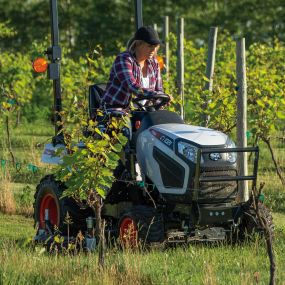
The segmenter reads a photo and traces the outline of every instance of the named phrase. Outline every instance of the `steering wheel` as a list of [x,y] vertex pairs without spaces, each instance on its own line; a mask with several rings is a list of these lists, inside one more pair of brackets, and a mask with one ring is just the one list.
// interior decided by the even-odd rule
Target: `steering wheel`
[[[164,93],[157,93],[151,96],[147,95],[141,95],[138,97],[133,99],[133,102],[137,104],[140,108],[147,107],[152,107],[156,110],[157,110],[161,107],[171,101],[170,96]],[[147,104],[147,106],[144,105],[139,102],[144,100],[147,100],[148,103],[152,103],[151,104]]]

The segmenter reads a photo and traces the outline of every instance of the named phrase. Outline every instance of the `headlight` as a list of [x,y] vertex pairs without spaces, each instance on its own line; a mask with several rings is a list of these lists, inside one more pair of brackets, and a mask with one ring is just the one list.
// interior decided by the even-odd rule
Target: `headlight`
[[[237,153],[235,152],[231,152],[233,153],[226,153],[226,157],[227,161],[232,162],[230,163],[235,163],[237,158]],[[226,148],[235,148],[236,146],[234,142],[229,138],[228,138],[226,142]]]
[[178,152],[186,158],[194,163],[198,162],[197,161],[197,156],[198,148],[185,142],[178,142]]

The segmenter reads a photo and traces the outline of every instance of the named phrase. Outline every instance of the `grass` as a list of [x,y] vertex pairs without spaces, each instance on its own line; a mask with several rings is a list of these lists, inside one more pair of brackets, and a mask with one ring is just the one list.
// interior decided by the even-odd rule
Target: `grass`
[[34,236],[35,231],[33,227],[33,220],[32,218],[28,218],[21,215],[5,215],[0,213],[0,222],[1,226],[0,229],[0,233],[1,247],[3,247],[6,242],[10,241],[15,242],[18,240],[24,240]]
[[[235,246],[227,245],[214,246],[204,245],[192,245],[163,250],[153,249],[143,252],[123,252],[115,248],[108,251],[106,259],[106,269],[99,269],[97,262],[97,253],[72,255],[51,255],[44,252],[42,247],[33,247],[28,245],[35,232],[33,226],[32,211],[33,195],[37,184],[44,175],[51,172],[50,168],[40,163],[40,157],[43,145],[53,134],[52,126],[35,125],[26,125],[12,130],[12,146],[15,152],[16,159],[22,163],[23,167],[18,172],[7,166],[6,171],[9,175],[4,179],[3,170],[0,170],[0,191],[7,190],[16,204],[15,212],[24,215],[5,215],[0,213],[0,284],[101,284],[212,284],[268,284],[269,276],[269,263],[263,240],[257,239],[253,242]],[[277,260],[277,284],[285,284],[285,192],[274,171],[269,152],[261,143],[259,182],[265,182],[266,204],[273,209],[276,228],[276,238],[274,246]],[[273,147],[284,170],[285,161],[284,143],[276,140]],[[31,163],[40,167],[36,173],[32,173],[27,167],[27,163]],[[9,159],[7,152],[2,152],[0,156]],[[2,141],[0,147],[4,145]]]
[[[97,265],[97,254],[80,254],[73,256],[51,255],[43,252],[41,248],[28,247],[24,241],[33,236],[34,232],[32,219],[19,216],[9,216],[0,214],[0,283],[7,284],[101,284],[232,284],[268,284],[268,270],[269,264],[263,241],[258,239],[240,246],[223,245],[219,246],[193,245],[171,249],[161,250],[155,249],[143,252],[122,252],[117,249],[109,250],[106,259],[106,268],[102,270]],[[285,233],[284,214],[278,214],[277,219],[283,219],[283,225],[277,227],[277,234],[275,246],[278,268],[278,284],[284,284],[285,276]]]
[[[44,143],[49,140],[54,133],[54,128],[50,123],[43,121],[33,123],[20,125],[19,126],[11,125],[10,129],[12,141],[12,148],[29,149],[32,145],[36,146]],[[6,132],[4,126],[0,126],[0,130],[3,135],[3,139],[6,135]],[[5,147],[5,142],[2,140],[0,140],[0,148]]]

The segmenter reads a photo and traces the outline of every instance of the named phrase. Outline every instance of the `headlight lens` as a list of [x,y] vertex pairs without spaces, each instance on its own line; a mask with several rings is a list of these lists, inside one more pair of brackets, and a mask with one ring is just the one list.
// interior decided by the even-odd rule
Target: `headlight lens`
[[[227,161],[232,162],[230,163],[235,163],[237,158],[237,153],[235,152],[231,152],[233,153],[226,153],[226,157]],[[236,146],[234,142],[229,138],[228,137],[226,144],[226,148],[235,148]]]
[[186,158],[194,163],[198,162],[197,161],[197,156],[198,148],[189,144],[185,142],[178,142],[178,152]]
[[[179,153],[189,160],[195,163],[197,162],[197,158],[198,148],[185,142],[178,142],[178,153]],[[229,152],[231,153],[226,153],[226,160],[231,163],[235,163],[237,158],[237,153],[235,152]],[[229,138],[228,137],[225,147],[228,148],[235,148],[236,146],[234,142]],[[203,158],[201,155],[201,163],[203,163]]]

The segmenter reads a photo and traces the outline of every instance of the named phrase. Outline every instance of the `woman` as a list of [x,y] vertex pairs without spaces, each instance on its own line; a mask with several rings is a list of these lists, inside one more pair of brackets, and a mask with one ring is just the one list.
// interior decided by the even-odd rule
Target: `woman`
[[127,51],[120,53],[116,58],[111,69],[109,80],[104,94],[102,100],[102,105],[107,108],[116,107],[127,108],[129,105],[131,100],[132,94],[138,97],[141,95],[152,96],[159,92],[163,92],[161,76],[158,61],[157,63],[156,56],[157,52],[160,45],[160,41],[157,33],[151,26],[143,26],[137,30],[133,39],[131,40]]

